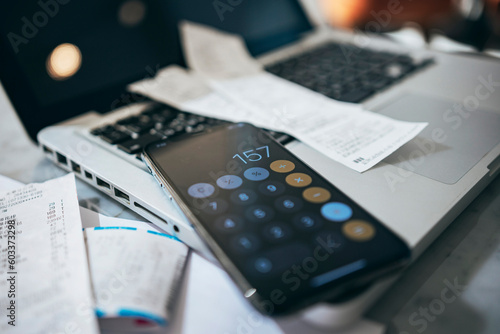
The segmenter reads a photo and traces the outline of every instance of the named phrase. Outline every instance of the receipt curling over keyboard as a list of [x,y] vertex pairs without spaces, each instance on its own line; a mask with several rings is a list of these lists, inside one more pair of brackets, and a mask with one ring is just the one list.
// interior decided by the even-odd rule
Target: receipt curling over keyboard
[[[265,72],[257,61],[250,57],[240,37],[198,24],[183,22],[180,27],[182,43],[187,62],[191,69],[206,79],[211,89],[225,99],[239,108],[248,110],[244,113],[245,121],[260,126],[287,133],[342,164],[359,172],[368,170],[417,135],[428,123],[422,123],[398,121],[382,115],[363,110],[362,105],[336,101],[291,82]],[[212,106],[197,104],[198,109],[204,109],[204,114],[209,116]],[[220,111],[213,112],[212,116],[232,120]]]
[[99,332],[94,311],[94,304],[87,264],[87,260],[78,205],[74,175],[70,174],[41,184],[32,184],[0,194],[0,333],[58,333],[77,332],[90,334]]

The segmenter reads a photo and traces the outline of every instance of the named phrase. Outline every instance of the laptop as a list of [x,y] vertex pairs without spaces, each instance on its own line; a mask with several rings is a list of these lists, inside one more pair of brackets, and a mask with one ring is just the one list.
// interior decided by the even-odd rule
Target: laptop
[[[182,20],[197,22],[243,36],[250,51],[270,72],[337,100],[362,104],[366,109],[401,120],[429,122],[429,126],[418,136],[373,168],[361,174],[347,168],[288,136],[273,133],[290,151],[306,162],[407,241],[416,258],[499,172],[500,166],[500,61],[484,57],[426,52],[426,56],[380,37],[355,34],[329,28],[311,19],[309,11],[297,0],[258,0],[238,2],[203,0],[161,1],[88,1],[84,4],[58,0],[2,2],[0,10],[1,21],[0,76],[2,84],[27,132],[53,162],[175,236],[197,250],[207,252],[206,247],[156,182],[138,156],[146,143],[188,132],[200,131],[221,122],[180,111],[125,91],[126,84],[153,76],[159,69],[171,64],[185,65],[179,40],[178,23]],[[390,285],[383,281],[347,300],[330,305],[328,319],[342,324],[356,317]]]

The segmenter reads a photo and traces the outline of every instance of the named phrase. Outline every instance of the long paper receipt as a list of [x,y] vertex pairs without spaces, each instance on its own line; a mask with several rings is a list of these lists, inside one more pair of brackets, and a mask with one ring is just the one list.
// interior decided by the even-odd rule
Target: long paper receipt
[[151,321],[157,325],[163,326],[167,324],[173,310],[175,293],[178,288],[189,248],[171,236],[154,231],[122,226],[123,227],[98,227],[85,229],[86,240],[89,257],[89,263],[96,300],[97,314],[101,317],[133,317]]
[[[239,37],[196,24],[182,23],[181,29],[184,52],[190,68],[207,78],[212,88],[235,104],[251,111],[248,122],[261,126],[263,117],[270,128],[285,132],[291,135],[331,158],[359,172],[368,170],[418,134],[428,124],[394,120],[382,115],[363,110],[361,105],[336,101],[325,96],[263,71],[256,71],[258,61],[248,56],[245,51],[233,52],[237,45],[244,47],[244,43],[236,43]],[[233,62],[249,70],[245,73],[240,72],[235,75],[234,71],[225,72],[220,64],[227,64],[228,68],[233,68]],[[213,48],[228,52],[215,52]],[[206,43],[207,39],[213,42]],[[218,59],[206,59],[212,57]]]
[[19,189],[0,194],[0,333],[99,333],[94,311],[94,307],[79,209],[76,193],[74,175],[69,175],[40,184],[31,184]]

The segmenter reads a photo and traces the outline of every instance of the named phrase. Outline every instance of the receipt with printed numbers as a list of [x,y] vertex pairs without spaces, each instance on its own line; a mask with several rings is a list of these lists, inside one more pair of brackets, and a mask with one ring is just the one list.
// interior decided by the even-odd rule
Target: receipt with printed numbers
[[76,191],[74,174],[67,175],[41,184],[32,184],[0,194],[0,333],[41,333],[45,334],[56,333],[99,333],[94,307],[81,221]]
[[388,156],[417,135],[428,124],[421,122],[404,122],[364,110],[360,104],[340,102],[296,84],[265,72],[257,61],[249,56],[241,37],[198,24],[183,22],[180,26],[183,49],[189,67],[205,78],[212,89],[240,108],[249,110],[246,121],[256,125],[287,133],[334,160],[358,172],[364,172]]

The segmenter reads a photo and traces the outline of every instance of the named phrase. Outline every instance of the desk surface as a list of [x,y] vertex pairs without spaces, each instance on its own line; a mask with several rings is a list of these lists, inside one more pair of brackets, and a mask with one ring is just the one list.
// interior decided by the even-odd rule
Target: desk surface
[[[491,184],[480,195],[415,263],[407,269],[398,281],[367,313],[367,318],[383,323],[387,326],[387,333],[468,333],[498,333],[500,325],[500,229],[500,177]],[[44,181],[61,175],[65,173],[50,163],[28,138],[7,99],[2,89],[0,95],[0,173],[9,177],[25,183]],[[77,182],[80,205],[92,209],[97,210],[106,215],[132,219],[143,219],[82,182]]]

